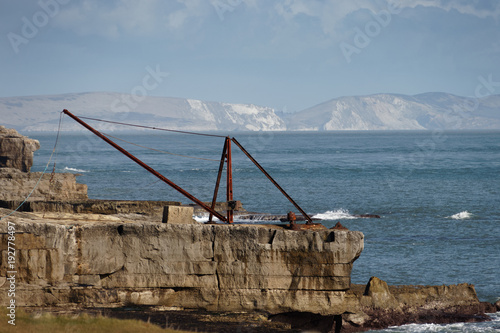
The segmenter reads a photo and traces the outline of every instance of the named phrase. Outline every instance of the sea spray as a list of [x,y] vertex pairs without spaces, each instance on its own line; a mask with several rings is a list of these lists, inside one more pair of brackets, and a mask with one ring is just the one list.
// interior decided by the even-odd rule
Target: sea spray
[[458,213],[447,217],[448,218],[460,220],[463,219],[468,219],[472,217],[473,215],[467,211],[463,211]]
[[350,219],[354,219],[359,218],[355,216],[350,214],[348,210],[342,208],[332,211],[328,211],[314,215],[311,217],[323,220],[331,220]]

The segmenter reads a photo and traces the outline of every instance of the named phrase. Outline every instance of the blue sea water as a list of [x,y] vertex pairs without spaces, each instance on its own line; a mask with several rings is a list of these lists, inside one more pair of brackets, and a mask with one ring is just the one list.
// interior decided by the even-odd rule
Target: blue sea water
[[[222,133],[236,138],[259,162],[308,214],[324,219],[323,224],[330,227],[338,221],[350,229],[362,231],[365,236],[365,249],[353,266],[352,283],[366,284],[371,276],[376,276],[390,284],[411,284],[432,285],[473,283],[480,301],[496,302],[500,297],[500,131],[458,132],[437,131],[268,132]],[[146,200],[174,200],[189,203],[187,199],[89,132],[75,133],[62,132],[55,156],[57,172],[79,173],[78,181],[88,185],[90,198]],[[217,175],[224,139],[154,131],[112,132],[113,136],[127,141],[112,139],[174,182],[203,201],[211,201]],[[234,199],[240,200],[248,211],[282,214],[296,210],[233,143],[233,167]],[[498,312],[490,323],[443,325],[410,325],[384,330],[388,332],[500,332],[500,320]],[[41,141],[42,148],[35,153],[34,171],[44,170],[54,145],[56,133],[23,133]],[[354,214],[379,214],[381,219],[355,218]],[[223,201],[225,192],[222,187],[219,199]],[[136,145],[147,146],[156,150],[146,149]]]

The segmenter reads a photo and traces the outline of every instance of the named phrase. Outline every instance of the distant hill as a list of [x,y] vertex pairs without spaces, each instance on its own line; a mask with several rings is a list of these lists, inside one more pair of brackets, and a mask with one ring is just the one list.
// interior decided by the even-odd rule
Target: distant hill
[[379,94],[364,96],[340,97],[290,115],[285,117],[288,130],[391,130],[458,129],[500,129],[500,95],[493,95],[479,99],[467,98],[445,93],[427,93],[412,96],[392,94]]
[[[272,108],[257,106],[249,104],[234,104],[165,97],[145,97],[116,93],[93,92],[87,93],[33,96],[0,98],[0,123],[6,127],[24,131],[56,131],[60,111],[67,109],[76,115],[92,117],[121,122],[127,122],[179,130],[220,131],[253,131],[286,130],[283,120],[275,114]],[[65,121],[64,130],[80,130],[84,128],[74,121]],[[118,125],[105,124],[107,130],[128,129]]]
[[[21,131],[56,131],[60,112],[65,108],[77,115],[100,118],[113,121],[133,123],[180,130],[211,131],[263,131],[308,130],[314,131],[331,130],[362,130],[487,129],[500,129],[500,95],[492,95],[479,99],[467,98],[445,93],[428,93],[416,95],[380,94],[365,96],[340,97],[292,114],[276,113],[272,108],[247,104],[235,104],[166,97],[143,97],[117,93],[94,92],[87,93],[0,98],[0,124]],[[84,130],[77,122],[65,121],[64,130]],[[118,125],[104,124],[106,130],[127,129]]]

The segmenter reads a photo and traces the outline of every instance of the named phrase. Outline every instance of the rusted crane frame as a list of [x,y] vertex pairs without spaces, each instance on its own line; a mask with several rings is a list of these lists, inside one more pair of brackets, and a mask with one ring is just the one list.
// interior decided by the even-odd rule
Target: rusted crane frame
[[242,151],[264,174],[282,193],[301,213],[306,219],[307,220],[307,224],[311,224],[313,223],[311,217],[309,217],[305,211],[292,199],[276,181],[268,174],[265,170],[246,150],[234,137],[231,139]]
[[117,144],[89,125],[70,112],[64,108],[63,113],[69,116],[76,121],[109,144],[129,158],[154,175],[158,178],[163,181],[182,194],[192,201],[199,205],[204,209],[210,213],[214,215],[222,221],[227,222],[227,218],[217,212],[195,197],[149,166]]

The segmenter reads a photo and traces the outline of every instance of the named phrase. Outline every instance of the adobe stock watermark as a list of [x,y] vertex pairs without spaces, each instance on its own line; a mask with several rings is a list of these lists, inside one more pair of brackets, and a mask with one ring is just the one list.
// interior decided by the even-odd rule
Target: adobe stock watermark
[[373,20],[368,21],[365,25],[363,29],[356,27],[353,29],[355,33],[352,44],[345,42],[341,42],[339,46],[345,59],[346,59],[347,63],[351,63],[353,54],[360,54],[363,49],[369,46],[373,39],[377,37],[381,32],[385,28],[391,23],[393,15],[396,15],[400,13],[402,9],[397,5],[389,4],[387,8],[376,13],[372,13]]
[[224,19],[224,14],[227,12],[232,12],[240,5],[245,1],[243,0],[211,0],[210,2],[211,4],[214,8],[218,15],[220,20],[223,21]]
[[[489,74],[487,78],[480,76],[479,75],[478,80],[480,83],[476,86],[475,91],[475,97],[477,98],[481,98],[493,95],[494,94],[500,92],[495,88],[500,88],[500,81],[495,82],[493,79],[492,74]],[[486,92],[484,93],[481,92]]]
[[9,299],[7,307],[7,317],[11,320],[8,320],[8,324],[15,326],[16,316],[16,280],[17,276],[16,257],[16,244],[15,246],[16,238],[16,223],[7,220],[7,236],[3,238],[7,241],[6,247],[7,251],[6,261],[7,275],[6,280],[8,284],[7,295],[8,299]]
[[494,75],[490,74],[486,77],[482,75],[477,77],[478,83],[474,90],[474,98],[464,103],[467,104],[460,108],[456,109],[448,109],[444,115],[454,120],[454,123],[450,124],[453,127],[458,129],[462,127],[464,122],[465,121],[470,118],[471,113],[477,110],[481,99],[495,94],[500,93],[500,81],[494,81],[492,76]]
[[111,111],[124,114],[125,113],[130,112],[137,107],[140,103],[146,99],[150,92],[158,88],[165,78],[169,76],[169,72],[164,72],[160,69],[160,65],[157,64],[154,69],[150,66],[145,67],[146,74],[143,77],[141,83],[135,86],[131,89],[130,94],[123,94],[111,103]]
[[41,9],[37,11],[29,18],[25,16],[21,17],[22,25],[19,32],[8,32],[7,37],[13,50],[17,55],[20,51],[20,46],[28,44],[32,40],[38,35],[42,28],[48,25],[51,19],[52,19],[60,13],[60,7],[69,3],[71,0],[39,0],[38,5]]

